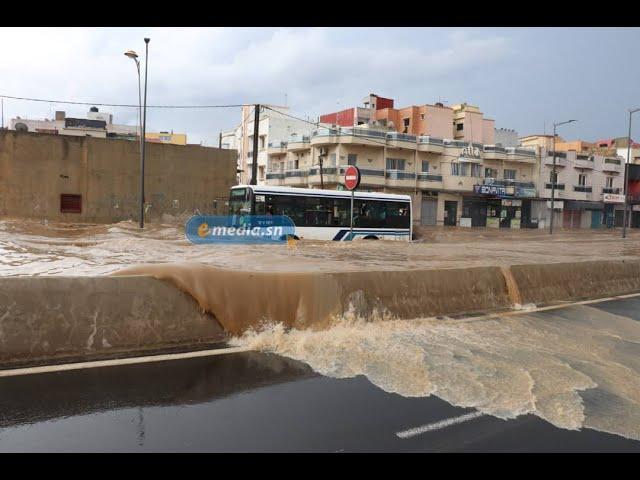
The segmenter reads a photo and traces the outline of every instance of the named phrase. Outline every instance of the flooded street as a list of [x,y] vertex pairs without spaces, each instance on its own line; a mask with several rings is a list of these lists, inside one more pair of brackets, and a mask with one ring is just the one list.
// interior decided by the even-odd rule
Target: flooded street
[[620,230],[583,230],[558,232],[549,237],[547,230],[507,230],[447,228],[437,227],[416,232],[422,237],[413,243],[383,241],[353,242],[299,241],[294,248],[284,245],[193,245],[184,237],[184,223],[175,218],[166,223],[147,224],[142,232],[135,222],[122,222],[111,225],[46,224],[33,220],[0,220],[0,276],[33,275],[99,275],[111,273],[123,268],[144,263],[192,262],[228,269],[293,272],[316,271],[324,272],[448,268],[594,260],[633,259],[640,257],[640,233],[632,229],[624,242],[620,238]]
[[[615,305],[574,306],[548,312],[533,312],[473,319],[423,318],[400,320],[389,317],[345,315],[323,329],[287,329],[275,318],[266,319],[262,326],[235,337],[230,344],[298,360],[325,377],[341,379],[363,376],[379,389],[406,398],[437,398],[453,406],[504,420],[533,415],[558,428],[573,431],[587,428],[640,441],[640,299],[631,299],[616,311]],[[219,305],[230,304],[229,295],[239,295],[244,303],[257,301],[251,290],[229,280],[224,283],[224,270],[282,273],[283,278],[297,272],[351,272],[413,270],[608,260],[637,260],[640,256],[640,234],[632,230],[626,240],[620,239],[620,231],[562,231],[551,236],[545,231],[514,231],[433,228],[420,231],[420,240],[411,243],[393,242],[339,242],[301,241],[294,245],[192,245],[185,239],[182,223],[175,219],[162,224],[148,224],[142,232],[134,222],[103,225],[44,224],[36,221],[0,221],[0,276],[90,276],[111,274],[141,264],[180,265],[181,272],[205,266],[218,268],[216,283],[209,286]],[[268,301],[276,304],[282,299],[272,298]]]

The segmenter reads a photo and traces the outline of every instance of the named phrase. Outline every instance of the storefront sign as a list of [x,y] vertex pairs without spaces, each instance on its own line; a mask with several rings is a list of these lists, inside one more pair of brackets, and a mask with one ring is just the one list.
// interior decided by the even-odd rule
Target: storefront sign
[[537,196],[536,190],[535,188],[521,187],[517,187],[516,191],[516,195],[519,197],[528,198],[533,198]]
[[513,191],[513,187],[498,186],[492,185],[474,185],[474,192],[477,194],[483,195],[502,196],[509,195],[508,190],[510,187]]
[[625,198],[624,195],[619,194],[615,194],[605,193],[603,196],[604,203],[624,203]]
[[470,144],[468,146],[463,148],[461,154],[462,157],[472,158],[476,158],[479,159],[480,157],[480,150],[478,147],[474,147],[472,143],[468,143]]

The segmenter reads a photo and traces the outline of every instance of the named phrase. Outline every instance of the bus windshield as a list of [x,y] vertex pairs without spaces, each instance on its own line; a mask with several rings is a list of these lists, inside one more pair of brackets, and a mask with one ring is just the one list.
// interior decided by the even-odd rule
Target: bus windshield
[[240,188],[236,189],[232,189],[230,193],[229,206],[229,215],[251,214],[251,189],[247,188]]

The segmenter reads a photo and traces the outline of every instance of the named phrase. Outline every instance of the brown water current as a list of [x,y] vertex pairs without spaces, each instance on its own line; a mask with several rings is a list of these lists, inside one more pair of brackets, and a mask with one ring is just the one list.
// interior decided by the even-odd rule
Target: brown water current
[[[149,224],[141,232],[133,221],[110,225],[47,225],[34,221],[0,220],[0,276],[31,275],[151,275],[170,282],[195,297],[202,309],[212,313],[235,338],[230,342],[304,361],[321,374],[341,378],[363,375],[382,389],[405,396],[437,396],[457,406],[470,407],[504,419],[530,413],[566,429],[591,428],[640,440],[640,322],[587,306],[572,306],[552,314],[525,313],[467,320],[446,318],[450,312],[463,313],[508,309],[537,295],[535,302],[549,298],[559,289],[571,296],[588,296],[601,286],[609,268],[604,263],[582,264],[594,260],[617,260],[626,264],[614,267],[623,274],[605,286],[613,292],[635,288],[639,276],[640,232],[632,231],[624,242],[617,231],[558,232],[551,237],[545,232],[434,228],[421,230],[422,240],[415,242],[334,242],[300,241],[294,248],[286,245],[191,245],[184,237],[182,225],[173,218],[162,224]],[[551,270],[529,270],[511,265],[556,264],[564,273],[553,281]],[[567,285],[572,275],[585,279],[579,287]]]

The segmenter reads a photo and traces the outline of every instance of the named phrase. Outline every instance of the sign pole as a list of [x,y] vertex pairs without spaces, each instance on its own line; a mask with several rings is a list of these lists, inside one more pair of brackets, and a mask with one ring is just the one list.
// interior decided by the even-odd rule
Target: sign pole
[[352,193],[351,198],[351,205],[350,224],[350,238],[352,241],[353,237],[353,226],[354,206],[354,201],[355,189],[350,192]]

